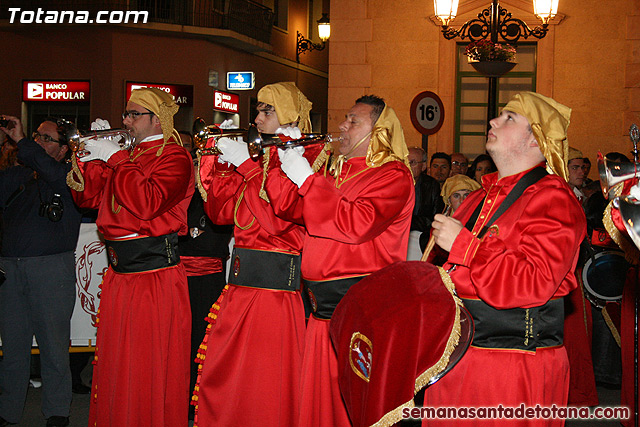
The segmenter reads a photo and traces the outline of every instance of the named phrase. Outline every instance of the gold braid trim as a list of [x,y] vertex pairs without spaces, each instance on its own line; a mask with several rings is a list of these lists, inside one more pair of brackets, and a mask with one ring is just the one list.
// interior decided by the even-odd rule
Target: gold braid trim
[[239,208],[241,202],[244,196],[244,193],[247,187],[246,185],[245,185],[235,205],[234,210],[234,215],[233,217],[235,226],[242,230],[246,230],[250,228],[254,223],[255,221],[255,217],[253,218],[249,224],[245,226],[241,226],[238,222],[237,217],[237,212]]
[[207,202],[207,193],[202,184],[200,174],[200,167],[202,155],[201,156],[200,150],[197,150],[196,155],[197,155],[196,178],[196,185],[201,196],[204,202]]
[[318,172],[324,165],[326,170],[328,165],[327,161],[328,161],[332,146],[329,142],[326,142],[323,147],[321,152],[316,158],[311,167],[314,173]]
[[606,307],[604,307],[601,312],[602,312],[603,317],[613,336],[618,346],[621,347],[621,338],[619,333],[606,309]]
[[[603,217],[603,223],[607,232],[608,232],[614,242],[624,251],[626,260],[633,265],[637,265],[640,254],[638,250],[618,229],[614,224],[611,216],[611,212],[613,205],[613,201],[611,201],[605,209]],[[620,186],[615,190],[616,196],[620,196],[622,190],[622,186]]]
[[[461,337],[460,314],[460,308],[463,302],[456,296],[455,287],[448,273],[442,267],[438,267],[441,278],[445,286],[450,293],[455,304],[456,310],[454,323],[447,342],[444,352],[439,361],[429,368],[415,380],[414,395],[424,388],[431,379],[436,375],[440,373],[447,367],[451,355],[457,346]],[[388,427],[402,420],[402,412],[404,408],[411,408],[416,407],[413,399],[388,412],[379,421],[372,425],[372,427]]]
[[[71,157],[72,169],[68,173],[66,177],[66,182],[69,187],[74,190],[80,192],[84,191],[84,178],[80,169],[77,163],[77,159],[75,153]],[[74,173],[78,178],[78,182],[74,178]]]
[[118,206],[116,210],[116,205],[115,194],[112,194],[112,201],[111,205],[112,211],[114,214],[118,214],[120,211],[122,206]]
[[259,197],[264,200],[268,203],[270,203],[268,196],[264,188],[267,176],[269,169],[270,154],[270,150],[268,149],[263,152],[263,168],[262,181],[261,186],[259,192]]
[[391,411],[386,414],[377,422],[370,427],[388,427],[393,425],[397,423],[402,420],[402,412],[404,408],[415,408],[415,403],[413,399],[403,404]]

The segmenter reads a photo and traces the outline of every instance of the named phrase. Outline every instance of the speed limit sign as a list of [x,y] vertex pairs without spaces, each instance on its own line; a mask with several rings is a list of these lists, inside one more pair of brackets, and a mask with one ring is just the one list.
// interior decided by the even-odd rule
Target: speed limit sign
[[413,100],[410,109],[411,120],[416,130],[424,135],[431,135],[436,133],[442,126],[444,119],[444,106],[439,96],[429,91],[425,91],[418,94]]

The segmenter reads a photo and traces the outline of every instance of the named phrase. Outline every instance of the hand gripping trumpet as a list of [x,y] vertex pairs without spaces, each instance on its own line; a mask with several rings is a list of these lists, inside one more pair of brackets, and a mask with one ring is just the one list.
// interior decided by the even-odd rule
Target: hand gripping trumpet
[[[249,154],[252,160],[257,160],[264,148],[274,146],[284,149],[291,147],[311,145],[312,144],[322,144],[339,140],[341,138],[335,138],[330,134],[303,134],[301,138],[297,139],[293,139],[285,135],[260,133],[255,125],[251,125],[248,129],[222,129],[215,125],[206,125],[202,118],[197,118],[194,123],[193,128],[193,136],[194,144],[198,149],[199,155],[218,155],[222,153],[217,146],[218,139],[224,137],[232,138],[239,137],[243,137],[248,146]],[[206,147],[207,142],[213,138],[213,145],[210,147]]]
[[74,124],[70,122],[66,122],[63,128],[70,150],[80,158],[89,154],[89,152],[84,149],[84,145],[88,140],[107,139],[117,139],[118,144],[125,150],[129,150],[134,143],[134,137],[130,130],[126,129],[115,129],[93,130],[80,132]]
[[126,129],[111,129],[86,131],[81,133],[73,123],[66,120],[59,120],[57,124],[59,133],[63,134],[68,143],[69,148],[73,153],[71,157],[72,168],[67,175],[66,181],[68,186],[74,190],[79,191],[84,191],[84,179],[81,171],[77,163],[77,159],[88,155],[90,152],[84,149],[85,142],[90,140],[105,139],[117,139],[118,144],[124,149],[128,150],[134,145],[135,139],[132,133]]

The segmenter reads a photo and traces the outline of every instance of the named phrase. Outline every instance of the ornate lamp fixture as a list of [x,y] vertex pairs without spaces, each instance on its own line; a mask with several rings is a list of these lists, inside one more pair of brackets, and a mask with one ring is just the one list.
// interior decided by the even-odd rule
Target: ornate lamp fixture
[[305,38],[298,30],[297,35],[296,61],[300,63],[299,56],[306,51],[319,50],[324,50],[326,43],[330,36],[330,21],[327,13],[323,13],[321,18],[317,21],[318,27],[318,33],[322,43],[320,44],[314,43],[310,40]]
[[[494,43],[498,43],[500,38],[505,41],[515,44],[521,38],[526,39],[531,36],[540,39],[544,38],[548,31],[548,22],[557,14],[558,0],[533,0],[534,14],[542,21],[542,25],[531,29],[524,21],[512,17],[511,13],[500,6],[498,0],[492,0],[492,4],[477,15],[477,18],[466,22],[457,30],[449,26],[456,16],[459,0],[434,0],[434,6],[435,14],[442,23],[442,34],[448,41],[457,37],[463,40],[467,39],[472,42],[487,39]],[[482,74],[489,78],[487,121],[487,129],[489,126],[489,122],[497,112],[497,79],[499,78],[493,65],[490,72]],[[508,67],[501,67],[508,72],[513,66]],[[478,71],[482,73],[482,68],[474,67]]]
[[558,0],[533,0],[534,14],[542,20],[542,25],[531,29],[524,21],[512,17],[511,13],[500,6],[498,0],[493,0],[491,5],[478,14],[478,18],[467,21],[459,30],[449,27],[450,22],[455,18],[457,12],[458,0],[434,0],[435,13],[442,23],[442,32],[444,37],[449,40],[458,37],[463,40],[467,39],[474,41],[490,37],[491,41],[498,42],[498,36],[508,42],[517,42],[521,37],[525,39],[532,36],[541,40],[547,33],[549,20],[557,14]]

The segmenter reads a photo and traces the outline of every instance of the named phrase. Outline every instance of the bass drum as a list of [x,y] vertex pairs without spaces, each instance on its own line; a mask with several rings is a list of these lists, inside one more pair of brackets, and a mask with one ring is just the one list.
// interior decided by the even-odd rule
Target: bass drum
[[582,271],[582,280],[585,291],[585,295],[589,301],[597,307],[601,308],[605,306],[607,302],[613,302],[621,300],[627,272],[631,265],[626,260],[622,251],[616,250],[605,250],[594,254],[588,259],[585,264]]

